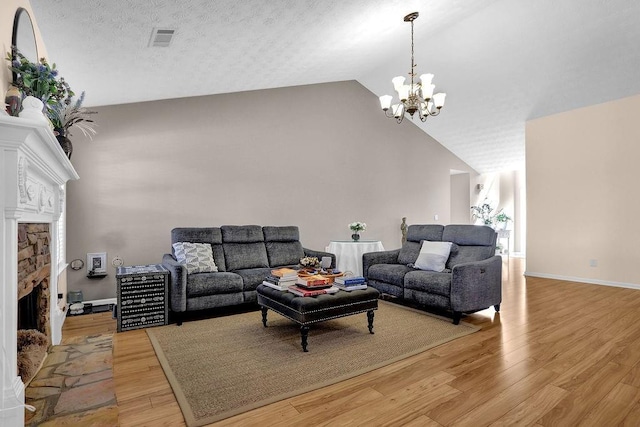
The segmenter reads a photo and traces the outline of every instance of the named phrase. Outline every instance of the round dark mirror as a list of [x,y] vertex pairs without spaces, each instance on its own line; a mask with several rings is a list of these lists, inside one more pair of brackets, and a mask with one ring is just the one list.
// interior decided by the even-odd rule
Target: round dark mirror
[[25,8],[18,8],[14,20],[12,43],[28,60],[34,63],[38,63],[38,53],[33,25],[29,14]]

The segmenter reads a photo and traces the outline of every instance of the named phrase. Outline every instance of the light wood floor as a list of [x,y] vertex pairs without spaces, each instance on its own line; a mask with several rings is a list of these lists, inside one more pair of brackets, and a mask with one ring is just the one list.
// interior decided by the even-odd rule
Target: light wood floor
[[[465,321],[482,326],[481,331],[356,378],[291,399],[283,401],[213,424],[217,426],[315,425],[464,426],[507,425],[564,426],[640,426],[640,291],[627,289],[523,277],[524,260],[512,258],[509,263],[504,260],[502,312],[498,315],[491,309],[466,317]],[[145,332],[141,330],[115,334],[114,343],[114,371],[121,426],[184,426],[182,415]],[[108,313],[67,319],[64,333],[87,333],[114,329],[115,323]]]

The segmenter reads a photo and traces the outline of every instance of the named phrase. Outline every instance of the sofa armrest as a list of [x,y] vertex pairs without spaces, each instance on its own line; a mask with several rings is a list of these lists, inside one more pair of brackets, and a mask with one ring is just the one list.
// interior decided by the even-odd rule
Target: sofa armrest
[[454,312],[470,312],[501,304],[502,276],[502,258],[499,256],[494,256],[482,261],[462,263],[454,266],[452,270],[451,293],[451,307]]
[[369,267],[375,264],[398,264],[398,257],[400,249],[395,250],[364,253],[362,257],[363,267],[363,275],[366,279],[368,276],[368,271]]
[[335,268],[336,264],[336,258],[335,254],[330,253],[322,251],[318,251],[310,249],[304,248],[303,246],[303,250],[304,252],[306,257],[315,257],[319,259],[317,260],[322,260],[322,257],[330,257],[332,258],[331,267],[329,268]]
[[186,292],[187,276],[187,272],[183,264],[179,264],[172,254],[165,254],[162,261],[162,265],[170,272],[169,289],[170,307],[173,312],[185,312],[187,303]]

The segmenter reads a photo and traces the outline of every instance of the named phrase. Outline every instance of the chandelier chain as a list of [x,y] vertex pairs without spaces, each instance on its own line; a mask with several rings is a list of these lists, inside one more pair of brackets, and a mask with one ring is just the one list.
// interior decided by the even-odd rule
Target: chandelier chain
[[410,74],[411,78],[411,87],[413,88],[414,83],[415,69],[416,65],[414,61],[414,20],[411,20],[411,70]]

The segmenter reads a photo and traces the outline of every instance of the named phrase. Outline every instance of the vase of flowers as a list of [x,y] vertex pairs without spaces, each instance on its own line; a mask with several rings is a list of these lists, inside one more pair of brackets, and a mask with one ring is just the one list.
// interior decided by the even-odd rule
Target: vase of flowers
[[11,51],[7,53],[6,59],[10,62],[9,68],[14,74],[14,80],[13,85],[19,89],[24,96],[32,96],[41,100],[45,106],[43,111],[45,114],[49,107],[60,103],[66,98],[74,96],[73,92],[63,78],[58,76],[58,71],[55,64],[50,65],[45,58],[41,58],[36,64],[32,62],[21,54],[15,46],[12,46]]
[[366,223],[362,222],[353,222],[349,224],[349,229],[353,232],[351,236],[353,241],[357,242],[360,238],[360,234],[359,233],[366,230]]
[[315,270],[319,268],[320,266],[320,262],[318,258],[316,257],[304,257],[299,260],[299,263],[302,269],[309,270]]

